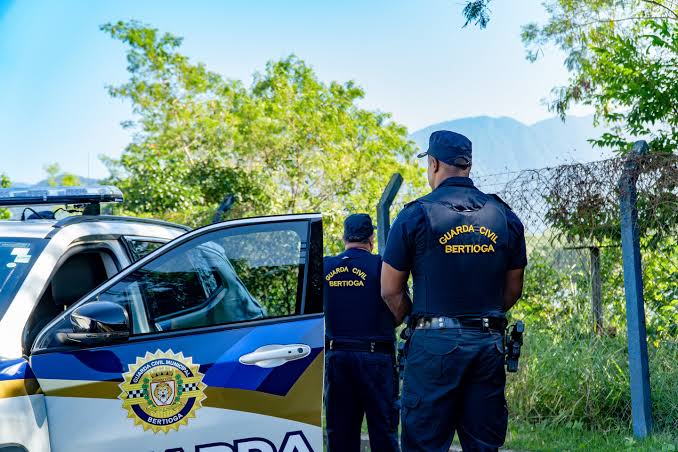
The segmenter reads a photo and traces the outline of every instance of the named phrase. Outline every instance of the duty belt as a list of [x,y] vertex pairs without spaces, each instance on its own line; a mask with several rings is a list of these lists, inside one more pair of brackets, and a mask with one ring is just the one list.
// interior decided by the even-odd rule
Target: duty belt
[[479,329],[483,331],[496,331],[503,332],[506,326],[506,319],[499,317],[480,317],[476,318],[462,317],[449,317],[442,316],[438,317],[422,317],[418,319],[414,329],[441,329],[464,328],[470,328]]
[[375,353],[385,353],[390,354],[394,353],[395,349],[393,342],[387,341],[354,341],[332,340],[326,339],[326,348],[330,350],[357,351]]

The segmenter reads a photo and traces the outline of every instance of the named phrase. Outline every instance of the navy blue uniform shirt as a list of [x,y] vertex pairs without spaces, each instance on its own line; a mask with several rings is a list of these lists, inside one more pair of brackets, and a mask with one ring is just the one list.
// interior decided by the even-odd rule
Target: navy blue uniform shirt
[[[383,260],[399,271],[412,271],[414,280],[414,312],[419,314],[450,315],[457,308],[459,314],[487,314],[489,303],[496,307],[504,304],[500,299],[491,302],[468,300],[468,294],[475,292],[468,285],[504,284],[494,276],[490,279],[489,275],[498,273],[487,272],[484,264],[497,261],[480,261],[494,256],[505,262],[500,262],[506,270],[524,268],[527,264],[524,230],[522,223],[511,209],[477,189],[469,177],[450,177],[442,182],[432,193],[406,206],[397,217],[391,228]],[[479,225],[476,223],[476,234],[448,234],[447,241],[440,236],[442,232],[432,232],[435,227],[453,222],[465,228],[468,221],[473,222],[473,214],[477,218],[492,219],[504,225],[507,237],[501,237],[501,253],[498,247],[497,253],[472,255],[467,253],[452,254],[438,253],[439,243],[446,243],[448,252],[464,251],[472,244],[493,243],[485,237],[478,237]],[[441,275],[434,277],[432,270],[441,271]],[[473,302],[478,304],[478,312],[474,312]],[[442,231],[449,230],[445,226]]]
[[329,256],[324,258],[324,310],[326,318],[326,335],[328,339],[359,340],[394,340],[394,318],[381,297],[380,281],[381,269],[381,257],[363,249],[351,248],[336,256]]

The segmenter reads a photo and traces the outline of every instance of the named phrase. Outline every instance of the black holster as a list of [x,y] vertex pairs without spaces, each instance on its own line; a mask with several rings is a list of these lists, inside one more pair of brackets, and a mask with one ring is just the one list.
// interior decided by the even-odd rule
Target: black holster
[[521,353],[521,349],[523,342],[523,336],[525,327],[523,321],[518,321],[507,330],[505,338],[505,349],[506,357],[505,359],[507,372],[517,372],[519,368],[519,360]]
[[408,351],[409,349],[410,341],[414,331],[417,319],[413,316],[407,316],[403,323],[407,326],[400,332],[400,341],[398,342],[397,353],[398,372],[401,379],[402,379]]

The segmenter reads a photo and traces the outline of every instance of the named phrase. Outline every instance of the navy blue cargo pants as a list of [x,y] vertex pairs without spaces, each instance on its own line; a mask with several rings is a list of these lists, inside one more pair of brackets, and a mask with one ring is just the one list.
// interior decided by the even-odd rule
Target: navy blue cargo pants
[[366,414],[371,450],[377,452],[399,451],[397,435],[399,416],[397,404],[398,390],[398,378],[393,354],[335,350],[327,350],[325,384],[326,424],[328,452],[360,452],[361,429],[364,415]]
[[503,335],[497,332],[484,332],[478,329],[415,330],[411,340],[405,365],[402,400],[402,452],[439,452],[448,451],[456,431],[464,451],[496,451],[505,441],[508,415],[504,393],[505,383]]

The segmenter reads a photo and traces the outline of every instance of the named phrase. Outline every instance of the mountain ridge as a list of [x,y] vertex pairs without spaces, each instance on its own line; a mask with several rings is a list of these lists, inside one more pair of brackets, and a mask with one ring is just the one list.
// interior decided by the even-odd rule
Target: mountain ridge
[[527,125],[511,117],[476,116],[440,122],[413,132],[409,137],[422,149],[427,149],[428,138],[433,131],[442,129],[451,130],[464,134],[472,141],[474,153],[474,174],[491,174],[552,166],[568,163],[594,161],[609,157],[612,153],[592,146],[587,140],[601,135],[606,129],[594,126],[592,116],[576,117],[567,117],[565,123],[556,117],[538,121],[531,125]]

